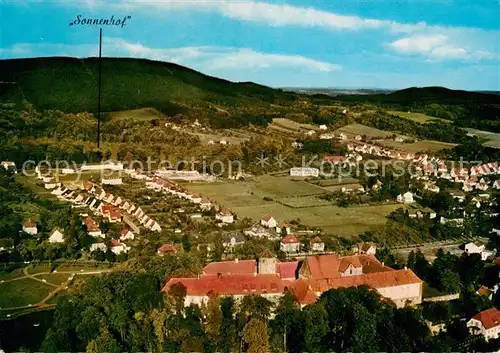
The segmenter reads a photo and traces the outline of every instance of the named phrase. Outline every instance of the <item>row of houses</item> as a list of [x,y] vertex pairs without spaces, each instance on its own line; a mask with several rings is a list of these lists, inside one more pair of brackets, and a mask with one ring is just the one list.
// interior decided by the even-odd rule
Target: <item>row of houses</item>
[[[178,185],[170,181],[159,178],[154,179],[146,182],[146,188],[164,192],[175,196],[179,198],[187,200],[200,207],[200,209],[204,211],[208,211],[218,206],[210,200],[206,198],[204,198],[197,194],[191,193],[185,189]],[[234,222],[234,216],[229,210],[223,209],[216,212],[215,219],[219,221],[223,224],[229,224]]]

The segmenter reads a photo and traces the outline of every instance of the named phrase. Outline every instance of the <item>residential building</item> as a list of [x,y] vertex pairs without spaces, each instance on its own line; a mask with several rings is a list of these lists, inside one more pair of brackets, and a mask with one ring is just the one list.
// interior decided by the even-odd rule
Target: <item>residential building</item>
[[282,239],[280,243],[280,250],[288,253],[293,252],[299,252],[300,248],[300,243],[297,238],[293,235],[288,235],[283,238]]
[[122,253],[129,253],[127,252],[131,249],[126,244],[122,243],[118,240],[116,239],[112,239],[111,244],[112,242],[111,251],[116,255],[118,255]]
[[371,242],[363,242],[358,244],[353,247],[353,252],[358,254],[375,255],[376,253],[377,246],[375,243]]
[[51,232],[49,233],[49,237],[48,239],[49,243],[63,243],[64,241],[64,237],[63,233],[56,228],[53,228]]
[[491,308],[486,310],[479,313],[473,317],[467,322],[467,326],[469,329],[471,334],[482,335],[485,339],[487,341],[491,339],[496,339],[500,337],[500,311],[495,308]]
[[135,235],[130,229],[124,228],[122,228],[120,234],[120,240],[124,241],[125,240],[134,240],[135,236]]
[[310,250],[314,252],[323,252],[325,247],[325,245],[320,238],[317,236],[310,240]]
[[414,202],[413,195],[411,192],[406,192],[406,193],[398,195],[397,198],[397,202],[402,203],[409,204]]
[[231,249],[237,246],[243,245],[246,241],[244,236],[240,234],[237,234],[233,235],[229,235],[222,237],[222,244],[225,248],[229,248]]
[[292,233],[291,232],[291,226],[289,223],[281,221],[276,227],[276,232],[279,234],[283,233],[288,234]]
[[158,247],[157,253],[159,256],[163,256],[166,254],[172,254],[177,253],[177,249],[175,247],[172,243],[162,245],[159,249]]
[[222,211],[218,213],[215,215],[216,220],[220,220],[223,223],[233,223],[234,221],[234,217],[232,213],[228,211]]
[[277,222],[272,215],[268,214],[265,214],[261,219],[261,225],[268,228],[274,228],[277,226]]
[[96,222],[89,217],[87,217],[82,223],[86,226],[88,234],[93,237],[98,237],[105,238],[105,236],[101,231]]
[[33,235],[36,235],[38,232],[36,223],[34,222],[30,219],[29,219],[25,221],[24,222],[23,227],[23,231],[26,233]]
[[318,177],[319,175],[319,169],[315,168],[307,167],[295,167],[290,169],[290,176],[303,177]]
[[107,251],[107,247],[106,244],[102,243],[95,243],[91,245],[89,250],[91,253],[95,251],[99,250],[103,252],[105,252]]

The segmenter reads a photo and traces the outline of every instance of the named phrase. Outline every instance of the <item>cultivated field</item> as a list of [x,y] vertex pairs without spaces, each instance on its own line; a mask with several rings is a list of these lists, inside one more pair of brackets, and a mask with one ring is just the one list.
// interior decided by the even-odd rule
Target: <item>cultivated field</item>
[[388,111],[389,114],[394,115],[420,123],[425,123],[433,121],[446,122],[450,122],[447,120],[430,116],[421,113],[417,113],[398,111]]
[[[299,219],[301,223],[307,226],[320,228],[327,233],[342,236],[355,236],[362,232],[375,229],[386,222],[386,215],[403,206],[398,204],[341,208],[333,205],[329,202],[315,197],[329,191],[325,188],[313,185],[304,181],[293,181],[288,177],[261,176],[256,181],[238,182],[210,183],[201,184],[189,183],[183,184],[189,191],[201,194],[215,201],[222,206],[229,208],[240,218],[248,217],[258,222],[265,213],[270,213],[279,221],[288,221]],[[263,197],[272,199],[266,202]]]
[[376,142],[386,147],[412,153],[429,151],[434,152],[444,149],[450,149],[456,146],[456,144],[437,141],[427,140],[423,140],[412,143],[404,143],[398,142],[391,140],[381,140]]
[[275,118],[270,126],[274,128],[275,127],[282,131],[290,131],[298,133],[301,132],[309,130],[318,130],[319,128],[320,127],[308,124],[302,124],[286,118]]
[[500,140],[489,140],[482,145],[486,147],[496,148],[500,149]]
[[378,138],[385,138],[389,137],[393,135],[393,133],[366,126],[358,123],[354,123],[342,127],[336,130],[335,129],[335,134],[344,133],[348,138],[353,138],[357,135],[365,135],[368,137],[373,139]]
[[136,121],[147,121],[163,117],[163,114],[152,108],[145,108],[141,109],[132,110],[113,112],[109,113],[109,119],[116,119],[121,120],[130,118]]

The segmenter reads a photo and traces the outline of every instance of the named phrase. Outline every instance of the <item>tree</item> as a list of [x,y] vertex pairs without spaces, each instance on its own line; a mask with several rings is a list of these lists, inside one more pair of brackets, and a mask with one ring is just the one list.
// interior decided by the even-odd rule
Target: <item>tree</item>
[[216,294],[211,294],[207,304],[203,311],[205,319],[205,331],[211,340],[215,340],[218,336],[221,328],[222,320],[222,314],[220,306],[220,299]]
[[221,324],[219,333],[218,344],[219,349],[223,352],[228,353],[235,351],[237,334],[236,329],[236,323],[233,318],[234,316],[234,299],[230,297],[226,297],[221,300],[220,306],[221,308]]
[[174,309],[176,314],[180,315],[179,314],[183,313],[184,309],[184,305],[186,294],[186,287],[181,283],[177,283],[173,285],[169,289],[168,293],[168,297],[172,299]]
[[262,321],[256,318],[252,318],[245,326],[243,330],[243,339],[247,346],[246,353],[268,353],[270,350],[269,343],[268,332],[266,324]]

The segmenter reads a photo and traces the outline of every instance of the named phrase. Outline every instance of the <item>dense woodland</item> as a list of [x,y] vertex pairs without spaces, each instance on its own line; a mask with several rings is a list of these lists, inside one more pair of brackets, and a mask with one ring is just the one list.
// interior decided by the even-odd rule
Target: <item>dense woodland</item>
[[[492,303],[470,291],[465,291],[460,300],[453,304],[430,304],[422,311],[415,308],[397,309],[366,287],[331,290],[323,294],[319,301],[300,310],[292,294],[288,292],[276,305],[259,296],[247,296],[239,305],[230,298],[223,298],[213,295],[206,306],[183,307],[185,288],[176,285],[165,295],[157,291],[165,277],[193,273],[198,265],[192,259],[184,257],[168,257],[163,259],[139,258],[125,264],[123,271],[92,279],[83,285],[80,293],[59,305],[56,310],[54,324],[47,334],[42,346],[43,352],[72,351],[104,352],[140,351],[159,352],[167,351],[172,352],[257,352],[261,353],[286,351],[291,352],[346,352],[350,351],[379,352],[423,351],[436,352],[455,351],[466,345],[472,349],[487,351],[499,344],[495,340],[487,344],[480,338],[470,336],[460,313],[465,312],[467,317],[484,308],[490,307]],[[442,254],[432,267],[444,283],[454,283],[447,278],[451,276],[461,285],[474,287],[484,279],[476,258],[461,260]],[[447,332],[432,337],[424,319],[447,324]],[[417,271],[428,271],[431,266],[417,253],[408,263]],[[458,266],[459,273],[468,277],[462,280],[455,270]],[[477,270],[473,272],[463,270],[472,266]],[[274,317],[270,318],[270,312],[275,312]]]

